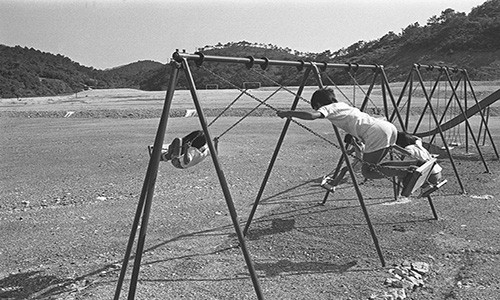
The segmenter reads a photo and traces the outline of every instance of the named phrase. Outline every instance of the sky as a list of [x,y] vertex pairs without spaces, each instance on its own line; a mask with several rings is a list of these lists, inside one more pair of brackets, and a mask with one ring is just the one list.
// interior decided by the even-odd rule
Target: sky
[[335,51],[362,40],[367,41],[378,39],[390,31],[398,33],[407,26],[416,22],[424,26],[430,17],[439,15],[447,8],[466,13],[487,0],[291,0],[89,0],[0,0],[0,44],[27,47],[54,54],[61,54],[82,65],[99,69],[111,68],[142,60],[152,60],[164,63],[169,62],[176,48],[191,53],[204,46],[243,41],[254,43],[270,44],[303,52],[319,53],[326,50]]

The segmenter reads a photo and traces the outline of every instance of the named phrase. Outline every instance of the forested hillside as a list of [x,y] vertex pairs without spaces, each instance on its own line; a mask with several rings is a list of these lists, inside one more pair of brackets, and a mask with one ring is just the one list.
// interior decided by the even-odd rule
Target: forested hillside
[[[245,57],[250,56],[284,60],[325,61],[323,62],[379,64],[384,65],[389,81],[403,81],[414,63],[455,66],[467,69],[472,80],[500,80],[500,0],[490,0],[472,9],[470,13],[458,12],[450,8],[435,16],[431,16],[425,25],[416,23],[410,24],[398,33],[390,32],[378,39],[370,41],[360,41],[349,46],[335,51],[327,50],[321,53],[303,53],[269,44],[252,43],[244,41],[201,47],[200,51],[207,55]],[[151,61],[140,61],[108,70],[97,70],[91,67],[85,67],[59,54],[55,55],[30,48],[17,46],[11,47],[0,45],[0,97],[12,97],[50,95],[73,92],[87,88],[109,88],[122,87],[139,88],[145,90],[165,90],[168,83],[171,66]],[[253,70],[248,70],[242,65],[205,62],[203,66],[224,77],[237,86],[242,86],[243,82],[257,81],[264,85],[278,83],[286,85],[298,85],[302,76],[295,68],[270,66],[266,72],[267,80]],[[197,86],[204,89],[207,84],[218,84],[218,88],[229,88],[233,86],[221,80],[201,68],[194,67],[193,71]],[[342,70],[330,70],[328,75],[338,84],[350,83],[350,77]],[[179,86],[186,86],[185,79],[181,76]],[[363,74],[358,74],[358,80],[363,83]]]
[[98,70],[91,67],[85,67],[60,54],[55,55],[31,48],[18,46],[10,47],[0,44],[0,97],[7,98],[13,97],[44,96],[71,93],[90,88],[105,88],[128,87],[139,88],[138,80],[146,76],[149,72],[163,67],[162,63],[149,61],[140,61],[108,70]]
[[424,27],[417,23],[410,24],[398,34],[390,32],[379,39],[369,42],[361,41],[332,54],[333,58],[337,57],[347,61],[355,61],[361,63],[375,63],[385,65],[391,80],[401,80],[410,66],[414,63],[441,64],[451,66],[456,66],[467,69],[472,78],[479,80],[491,80],[500,78],[500,0],[490,0],[477,7],[473,8],[469,14],[457,12],[452,9],[447,9],[438,16],[432,16]]

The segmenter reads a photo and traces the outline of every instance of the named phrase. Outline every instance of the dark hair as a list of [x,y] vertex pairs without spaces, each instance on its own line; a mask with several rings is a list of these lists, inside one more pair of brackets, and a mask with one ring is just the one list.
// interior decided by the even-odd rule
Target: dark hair
[[321,88],[323,89],[319,89],[314,92],[311,98],[311,106],[313,109],[317,109],[321,107],[332,103],[336,103],[338,102],[335,96],[333,89],[329,88]]
[[405,147],[412,144],[415,144],[418,139],[417,137],[402,131],[398,131],[397,136],[396,144],[399,146],[404,148]]
[[195,147],[199,149],[205,145],[206,145],[206,138],[203,131],[199,130],[196,130],[185,136],[182,140],[183,146],[187,144],[189,147],[189,145]]

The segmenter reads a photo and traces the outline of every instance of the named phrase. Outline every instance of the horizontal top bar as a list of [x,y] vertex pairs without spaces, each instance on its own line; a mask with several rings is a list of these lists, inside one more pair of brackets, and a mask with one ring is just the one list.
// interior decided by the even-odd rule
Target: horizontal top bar
[[444,70],[448,70],[454,72],[466,72],[466,69],[461,68],[453,67],[438,65],[432,65],[418,64],[414,64],[414,68],[422,69],[421,68],[431,71],[434,70],[440,70],[438,71]]
[[180,62],[184,58],[188,60],[196,61],[199,66],[204,62],[208,61],[228,63],[241,63],[250,68],[256,64],[260,65],[264,69],[271,65],[290,66],[294,66],[300,69],[309,65],[314,64],[323,71],[328,68],[341,68],[357,70],[362,68],[375,70],[384,68],[383,66],[374,64],[372,65],[349,63],[339,64],[323,62],[290,61],[269,59],[265,57],[260,58],[248,57],[235,57],[213,56],[205,55],[201,52],[197,52],[193,54],[186,53],[174,52],[172,57],[175,61]]

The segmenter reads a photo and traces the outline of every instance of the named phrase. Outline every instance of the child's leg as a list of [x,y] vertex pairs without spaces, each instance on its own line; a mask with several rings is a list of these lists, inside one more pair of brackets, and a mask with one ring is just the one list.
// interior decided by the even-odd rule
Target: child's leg
[[438,173],[434,173],[430,174],[430,175],[427,180],[428,180],[428,182],[434,185],[441,181],[442,179],[442,173],[440,172]]
[[171,144],[170,144],[168,153],[169,159],[172,159],[174,157],[178,157],[180,156],[182,151],[181,147],[182,143],[182,139],[180,138],[174,138]]

